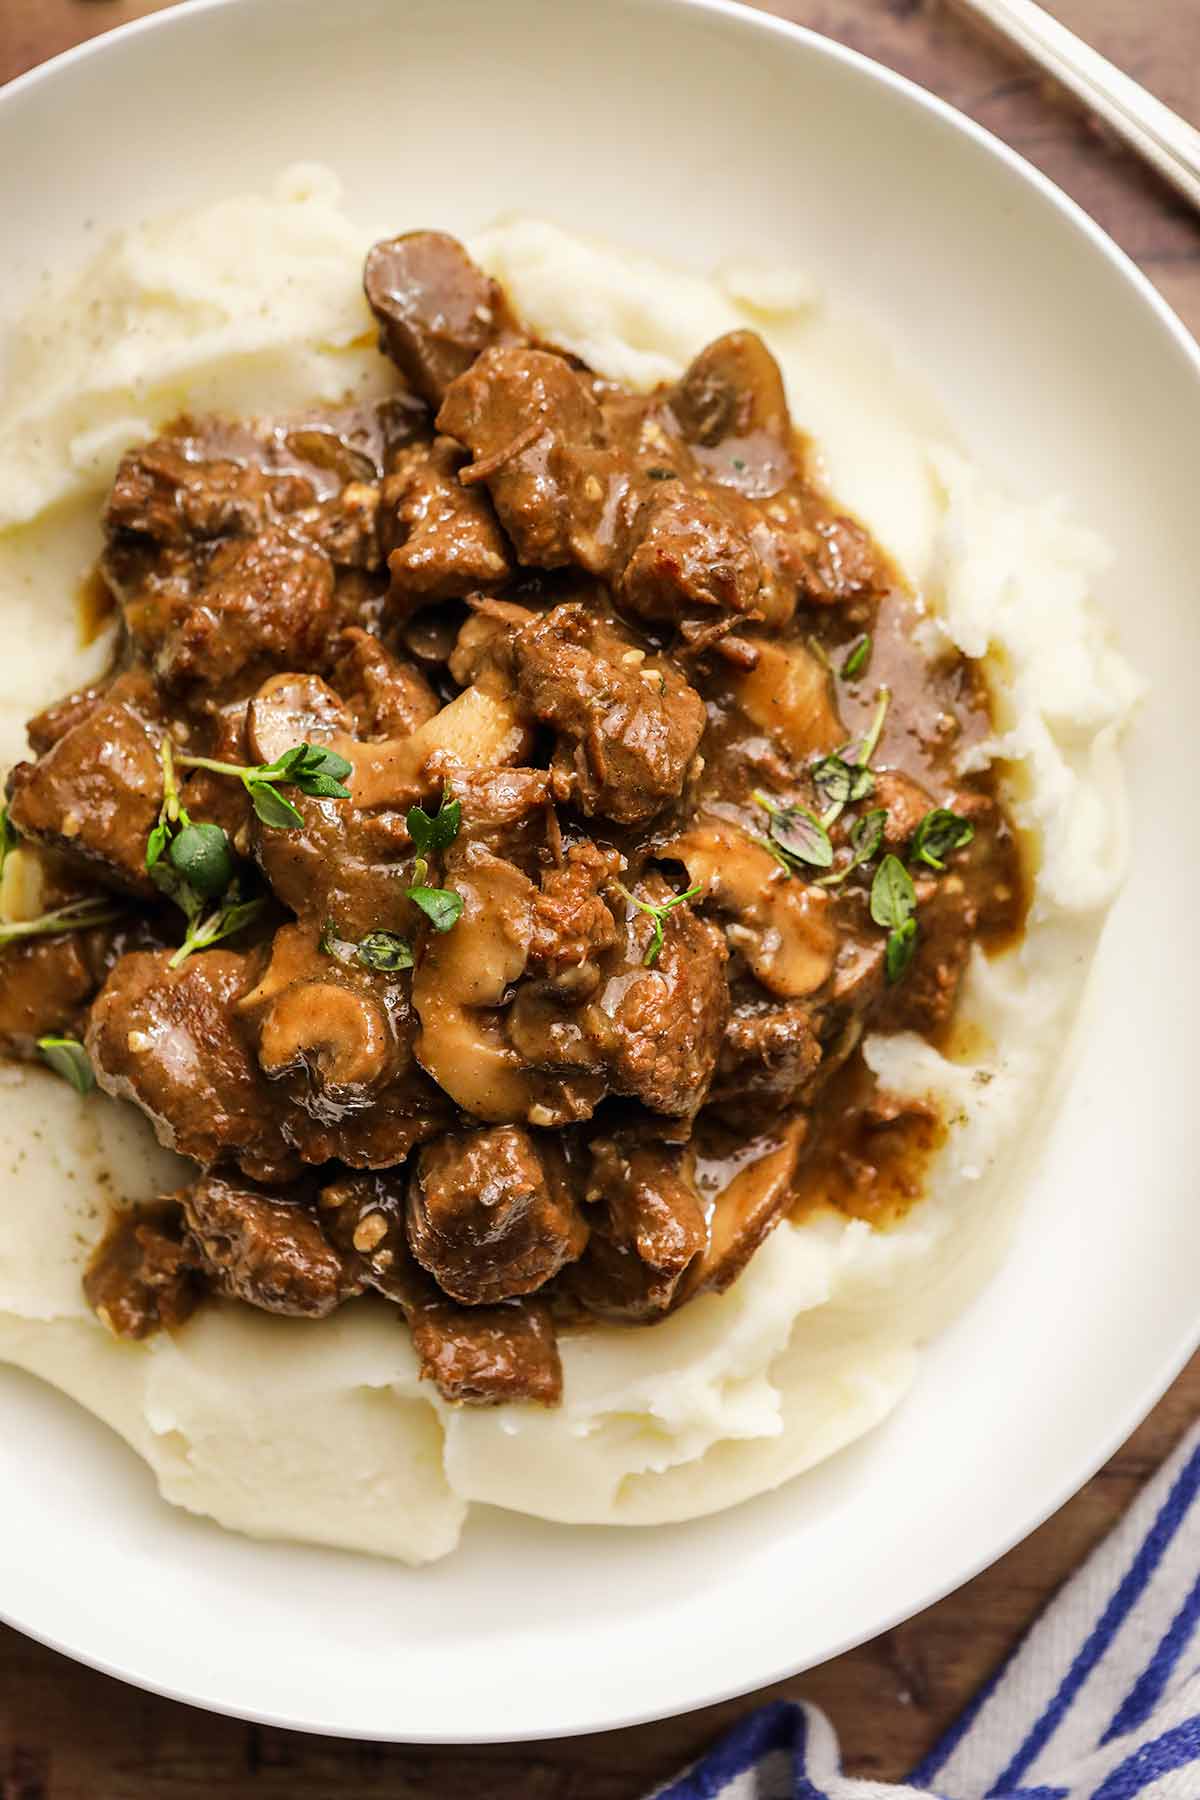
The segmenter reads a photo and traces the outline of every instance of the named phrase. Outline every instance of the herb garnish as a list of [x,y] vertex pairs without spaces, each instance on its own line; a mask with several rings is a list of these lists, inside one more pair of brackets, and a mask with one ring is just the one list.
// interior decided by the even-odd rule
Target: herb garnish
[[873,880],[870,897],[870,913],[875,923],[888,929],[885,963],[887,979],[890,983],[897,981],[906,970],[913,956],[917,932],[915,889],[910,875],[896,856],[890,853],[883,858]]
[[194,952],[201,951],[238,931],[259,915],[266,903],[263,896],[241,901],[235,884],[221,905],[202,920],[197,914],[189,918],[184,941],[169,960],[168,967],[177,969]]
[[449,787],[444,790],[438,812],[431,817],[419,805],[410,808],[405,818],[410,838],[418,855],[427,857],[448,847],[457,837],[461,824],[461,803],[452,797]]
[[838,886],[854,869],[871,860],[877,853],[882,843],[884,828],[888,816],[885,808],[875,808],[860,816],[850,831],[850,844],[852,855],[849,862],[832,874],[820,878],[815,885],[824,886]]
[[660,903],[651,903],[638,898],[619,882],[614,881],[613,886],[636,909],[652,918],[654,922],[654,929],[648,946],[643,958],[643,967],[652,968],[656,963],[664,943],[664,927],[667,914],[675,907],[699,895],[703,889],[697,885]]
[[292,802],[279,792],[280,785],[294,786],[303,794],[323,798],[349,799],[350,792],[343,779],[352,772],[352,764],[340,754],[327,748],[302,742],[281,754],[274,762],[255,765],[243,765],[197,756],[179,754],[177,760],[181,765],[235,777],[243,782],[259,821],[270,827],[290,829],[303,825],[302,815]]
[[974,836],[974,827],[970,821],[946,808],[934,808],[920,822],[911,842],[910,855],[913,860],[923,862],[939,872],[945,869],[945,858],[954,851],[969,844]]
[[381,929],[370,933],[357,943],[339,937],[332,921],[327,919],[319,941],[319,950],[341,962],[357,961],[362,965],[377,972],[388,973],[400,972],[413,966],[412,952],[405,940],[396,934]]
[[866,766],[847,764],[840,755],[832,754],[824,757],[811,767],[810,776],[819,794],[826,802],[842,806],[855,803],[870,796],[875,788],[874,774]]
[[840,673],[844,680],[853,680],[866,671],[872,652],[873,642],[871,634],[865,631],[853,642],[842,663]]
[[207,901],[222,896],[235,877],[235,862],[228,836],[220,826],[209,823],[194,824],[180,799],[175,773],[173,746],[170,738],[164,735],[159,744],[163,781],[163,798],[157,823],[148,837],[145,860],[147,870],[155,885],[193,921]]
[[44,1036],[35,1041],[37,1049],[50,1068],[69,1083],[81,1097],[89,1093],[95,1086],[95,1076],[87,1053],[82,1043],[73,1038],[65,1036]]
[[418,853],[413,872],[413,884],[406,889],[407,897],[423,911],[438,932],[448,932],[461,916],[464,904],[461,896],[453,890],[426,885],[429,855],[442,851],[457,837],[461,824],[461,803],[451,797],[450,790],[446,787],[437,813],[431,817],[419,805],[409,809],[406,820],[410,837]]
[[677,474],[675,470],[665,467],[656,466],[645,469],[646,478],[657,481],[672,479],[677,479]]
[[829,868],[833,860],[833,849],[824,825],[811,813],[800,807],[781,807],[760,789],[754,789],[751,797],[769,816],[768,832],[770,841],[764,845],[791,874],[796,865]]
[[34,919],[0,922],[0,948],[29,937],[61,935],[76,930],[113,922],[122,915],[122,907],[112,899],[101,896],[89,896],[63,905]]

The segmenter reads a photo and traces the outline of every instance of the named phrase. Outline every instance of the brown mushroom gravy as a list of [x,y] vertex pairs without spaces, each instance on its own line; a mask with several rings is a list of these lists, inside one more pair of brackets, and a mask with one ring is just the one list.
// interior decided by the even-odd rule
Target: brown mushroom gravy
[[364,280],[395,382],[386,401],[283,420],[186,418],[123,458],[105,509],[106,553],[87,594],[89,620],[120,607],[119,649],[108,678],[29,722],[31,757],[10,773],[5,839],[41,883],[41,914],[1,928],[0,1045],[133,1103],[197,1172],[181,1191],[117,1216],[84,1277],[88,1300],[118,1336],[176,1327],[212,1296],[314,1321],[371,1290],[406,1320],[422,1371],[452,1402],[560,1399],[556,1329],[592,1318],[645,1324],[732,1282],[780,1219],[823,1203],[886,1225],[919,1195],[925,1162],[945,1128],[930,1107],[881,1092],[860,1054],[864,1033],[910,1031],[944,1042],[972,945],[994,948],[1022,928],[1024,889],[1014,835],[989,773],[964,774],[963,753],[991,729],[980,671],[940,643],[884,554],[817,484],[770,351],[748,330],[711,343],[673,386],[635,396],[526,333],[505,296],[450,237],[420,232],[374,246]]

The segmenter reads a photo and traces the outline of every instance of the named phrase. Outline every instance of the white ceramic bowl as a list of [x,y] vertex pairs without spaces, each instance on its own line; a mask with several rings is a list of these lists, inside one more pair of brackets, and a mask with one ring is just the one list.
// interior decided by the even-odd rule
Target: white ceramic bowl
[[115,1674],[211,1708],[348,1736],[460,1742],[587,1731],[682,1710],[770,1682],[870,1636],[957,1585],[1038,1523],[1090,1474],[1155,1400],[1197,1340],[1200,1253],[1194,1043],[1200,1003],[1193,896],[1200,873],[1195,786],[1200,547],[1200,360],[1190,339],[1132,266],[1081,213],[1008,150],[919,90],[827,41],[718,0],[196,0],[55,61],[0,94],[0,314],[12,315],[43,268],[78,261],[108,228],[266,182],[287,161],[317,157],[336,166],[361,217],[467,230],[516,207],[705,268],[730,252],[793,262],[865,302],[938,395],[967,448],[1003,482],[1025,493],[1060,492],[1116,545],[1117,563],[1104,597],[1120,621],[1127,652],[1154,681],[1130,749],[1136,821],[1133,874],[1104,937],[1072,1079],[1033,1183],[1018,1244],[983,1300],[928,1353],[916,1392],[881,1431],[810,1476],[725,1515],[678,1528],[631,1532],[555,1528],[496,1513],[474,1517],[459,1555],[420,1573],[347,1555],[242,1540],[162,1506],[135,1457],[62,1399],[9,1370],[0,1377],[0,1607],[15,1625]]

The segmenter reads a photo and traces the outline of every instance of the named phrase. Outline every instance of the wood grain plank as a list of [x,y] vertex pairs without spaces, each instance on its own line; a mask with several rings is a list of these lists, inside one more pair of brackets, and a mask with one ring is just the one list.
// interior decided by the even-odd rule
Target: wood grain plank
[[[556,1742],[458,1751],[345,1743],[239,1724],[130,1689],[0,1628],[0,1800],[240,1800],[534,1800],[630,1800],[696,1754],[752,1703],[747,1699],[619,1733]],[[888,1780],[912,1765],[1020,1637],[1050,1595],[1111,1526],[1200,1409],[1200,1365],[1198,1358],[1121,1452],[1053,1519],[965,1588],[890,1633],[759,1697],[807,1697],[826,1707],[839,1731],[850,1771]],[[1141,265],[1192,329],[1200,331],[1200,225],[1174,196],[1030,72],[974,33],[940,0],[793,0],[761,6],[872,55],[950,101],[1018,149],[1083,205]],[[1183,0],[1051,0],[1056,14],[1183,113],[1200,121],[1200,6]],[[0,81],[10,78],[85,37],[171,4],[173,0],[0,0]]]

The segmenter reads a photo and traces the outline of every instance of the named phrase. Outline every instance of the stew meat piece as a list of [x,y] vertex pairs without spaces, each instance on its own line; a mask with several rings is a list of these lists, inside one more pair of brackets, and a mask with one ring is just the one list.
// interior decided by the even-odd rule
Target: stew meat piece
[[443,1292],[466,1305],[479,1305],[517,1297],[541,1287],[582,1252],[588,1232],[572,1193],[561,1151],[549,1136],[538,1142],[524,1129],[507,1126],[447,1136],[421,1149],[409,1194],[407,1224],[408,1242],[417,1261],[433,1275]]
[[315,1216],[299,1199],[261,1192],[211,1173],[177,1195],[195,1256],[220,1293],[274,1313],[309,1318],[323,1318],[362,1288],[353,1271],[325,1237]]
[[[971,770],[992,727],[980,673],[957,655],[929,653],[920,611],[870,537],[822,492],[771,352],[753,331],[733,331],[701,350],[675,383],[634,395],[525,331],[500,288],[451,237],[425,230],[378,243],[367,258],[364,287],[398,377],[387,399],[278,419],[181,419],[122,459],[106,509],[102,575],[121,611],[111,674],[39,712],[8,784],[10,830],[47,869],[44,907],[98,895],[115,917],[88,930],[10,926],[0,950],[0,1048],[28,1058],[48,1033],[82,1036],[101,1089],[133,1102],[198,1172],[178,1195],[118,1216],[84,1279],[90,1303],[118,1336],[180,1328],[205,1294],[315,1321],[347,1303],[387,1306],[407,1323],[420,1369],[447,1403],[557,1402],[563,1385],[555,1331],[593,1318],[645,1325],[734,1280],[790,1206],[818,1201],[868,1213],[873,1189],[913,1196],[938,1122],[899,1118],[860,1051],[867,1033],[910,1029],[943,1042],[971,956],[1015,937],[1024,894],[1013,835],[992,776]],[[185,814],[223,832],[237,887],[199,894],[146,867],[152,831],[179,829],[163,780],[169,740]],[[884,852],[911,871],[916,927],[907,968],[892,969],[870,891]],[[276,764],[302,746],[334,758],[340,780],[240,782],[239,768]],[[937,808],[958,819],[945,854],[921,860],[920,834]],[[13,860],[1,895],[10,917],[29,917]]]

